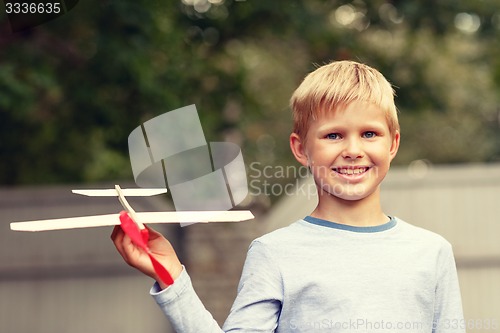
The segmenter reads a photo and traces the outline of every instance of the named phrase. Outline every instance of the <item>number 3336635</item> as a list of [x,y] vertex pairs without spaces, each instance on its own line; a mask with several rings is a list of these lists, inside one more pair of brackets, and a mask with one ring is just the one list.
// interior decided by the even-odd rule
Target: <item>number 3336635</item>
[[29,3],[9,2],[5,2],[6,9],[6,13],[9,14],[44,14],[42,13],[50,14],[54,13],[57,14],[61,12],[61,4],[57,2],[53,3],[49,2],[43,3]]

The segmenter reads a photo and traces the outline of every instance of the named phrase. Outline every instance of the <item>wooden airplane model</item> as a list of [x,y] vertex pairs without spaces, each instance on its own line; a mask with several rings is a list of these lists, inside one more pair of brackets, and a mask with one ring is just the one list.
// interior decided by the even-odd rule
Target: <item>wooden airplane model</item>
[[89,196],[117,196],[124,209],[120,214],[113,214],[64,218],[32,221],[14,222],[10,224],[11,230],[20,231],[39,231],[107,226],[120,225],[124,232],[130,237],[133,242],[147,253],[158,276],[165,284],[170,285],[174,283],[172,276],[152,254],[148,246],[149,232],[143,223],[180,223],[237,222],[251,219],[255,216],[249,211],[242,210],[236,211],[180,211],[158,212],[135,212],[125,198],[127,196],[148,196],[166,193],[167,189],[122,189],[117,184],[114,189],[92,190],[73,190],[72,193]]
[[[167,189],[145,189],[141,188],[121,189],[119,185],[115,185],[115,189],[73,190],[72,193],[88,196],[117,196],[124,209],[142,231],[145,224],[174,223],[183,223],[187,224],[194,223],[225,222],[237,222],[251,219],[255,216],[247,210],[219,211],[179,211],[157,212],[135,212],[125,198],[127,196],[151,196],[166,193]],[[14,222],[10,224],[11,230],[18,231],[41,231],[67,229],[120,225],[120,214],[111,214],[63,218],[40,220]]]

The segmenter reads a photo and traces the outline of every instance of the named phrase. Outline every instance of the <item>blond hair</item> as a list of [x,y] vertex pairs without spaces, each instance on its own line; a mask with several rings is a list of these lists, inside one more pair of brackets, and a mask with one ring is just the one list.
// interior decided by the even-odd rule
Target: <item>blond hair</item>
[[290,102],[293,114],[293,132],[305,139],[310,122],[323,112],[334,111],[340,106],[345,106],[354,101],[362,101],[371,103],[382,109],[385,113],[390,132],[393,136],[399,129],[397,110],[394,101],[394,91],[391,85],[380,72],[366,65],[352,61],[336,61],[320,67],[306,76],[302,82],[292,95]]

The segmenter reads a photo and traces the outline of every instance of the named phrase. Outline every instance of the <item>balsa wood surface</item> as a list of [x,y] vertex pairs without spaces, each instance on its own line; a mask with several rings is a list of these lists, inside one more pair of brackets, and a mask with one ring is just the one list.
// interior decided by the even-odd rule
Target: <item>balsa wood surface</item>
[[[198,223],[221,222],[238,222],[252,219],[254,216],[249,210],[237,210],[235,211],[181,211],[159,212],[137,212],[135,213],[139,222],[147,224],[176,223]],[[18,231],[29,231],[33,232],[54,230],[97,227],[120,225],[119,214],[104,214],[106,215],[83,216],[79,217],[52,219],[28,221],[14,222],[10,224],[11,230]]]

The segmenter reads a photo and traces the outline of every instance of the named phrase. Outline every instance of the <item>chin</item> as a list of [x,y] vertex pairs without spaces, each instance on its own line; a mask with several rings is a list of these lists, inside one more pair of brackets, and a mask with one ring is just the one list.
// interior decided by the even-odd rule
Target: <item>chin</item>
[[320,195],[328,195],[340,199],[344,201],[349,201],[351,202],[360,201],[369,197],[377,191],[369,191],[363,186],[353,186],[355,187],[343,188],[345,187],[333,191],[328,188],[323,188]]

